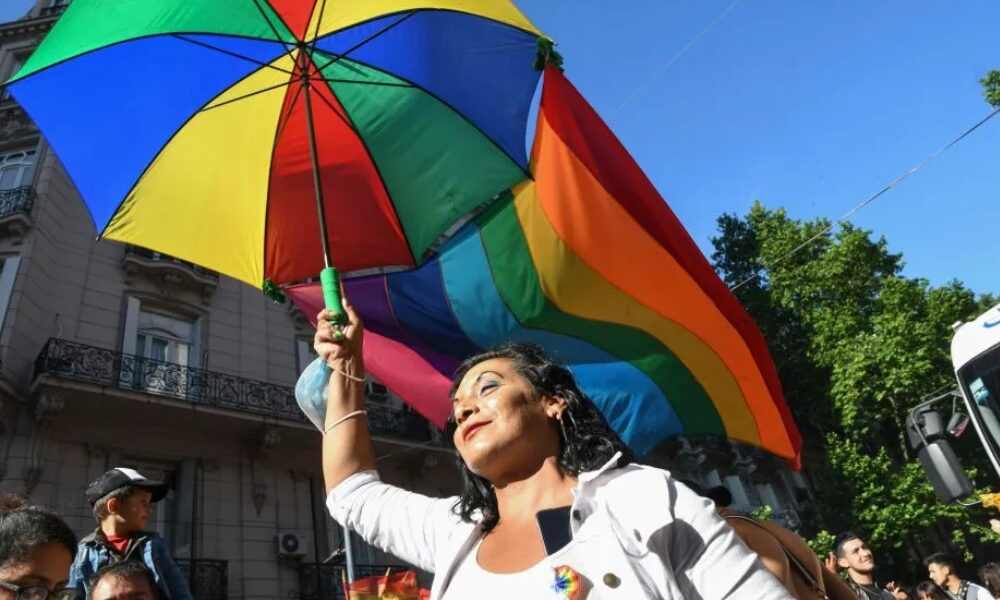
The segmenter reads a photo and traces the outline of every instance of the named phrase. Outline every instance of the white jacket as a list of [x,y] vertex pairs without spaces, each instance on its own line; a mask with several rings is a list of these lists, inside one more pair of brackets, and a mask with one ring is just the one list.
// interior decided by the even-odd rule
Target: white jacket
[[[711,503],[678,483],[664,470],[633,464],[617,469],[618,455],[600,469],[579,475],[572,510],[573,545],[558,559],[582,575],[589,584],[588,600],[604,598],[680,600],[750,599],[757,600],[793,600],[789,594],[714,511]],[[365,541],[422,569],[436,573],[430,600],[439,600],[459,564],[483,535],[477,524],[462,522],[453,512],[457,498],[435,499],[382,483],[375,471],[365,471],[349,477],[331,492],[326,503],[334,519],[360,535]]]

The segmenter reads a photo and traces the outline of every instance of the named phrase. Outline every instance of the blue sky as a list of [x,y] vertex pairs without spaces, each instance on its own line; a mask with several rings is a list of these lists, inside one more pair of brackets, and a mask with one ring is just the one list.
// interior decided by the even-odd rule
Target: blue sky
[[[744,213],[756,198],[771,207],[785,206],[794,218],[838,217],[989,113],[977,80],[991,68],[1000,69],[1000,4],[992,0],[937,1],[898,0],[822,2],[740,0],[722,20],[623,108],[623,104],[656,72],[732,4],[732,0],[631,0],[616,3],[592,0],[518,0],[518,5],[550,36],[559,42],[568,74],[625,143],[706,253],[717,216],[724,212]],[[957,277],[975,290],[1000,292],[997,244],[1000,209],[1000,115],[949,152],[854,217],[855,222],[887,238],[893,251],[904,253],[907,275],[925,277],[937,285]],[[0,21],[22,15],[31,0],[0,1]]]
[[[991,68],[1000,69],[1000,3],[975,0],[955,3],[915,0],[815,2],[744,0],[622,110],[621,105],[655,72],[730,5],[733,0],[599,2],[575,0],[521,0],[519,4],[547,34],[559,41],[568,74],[625,143],[706,253],[718,214],[745,211],[757,198],[770,207],[784,206],[797,219],[841,215],[948,142],[990,112],[977,81]],[[999,115],[967,139],[854,217],[855,222],[887,238],[893,251],[904,253],[907,275],[925,277],[938,285],[956,277],[977,291],[1000,292],[1000,268],[996,259],[1000,202],[1000,119]]]

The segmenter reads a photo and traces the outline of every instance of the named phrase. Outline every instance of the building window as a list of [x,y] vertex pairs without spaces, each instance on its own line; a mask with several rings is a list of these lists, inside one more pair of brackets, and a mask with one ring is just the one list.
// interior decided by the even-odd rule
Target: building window
[[122,353],[136,357],[128,361],[131,368],[122,368],[122,384],[150,392],[196,400],[204,390],[202,381],[186,367],[201,367],[201,319],[192,320],[162,312],[154,306],[146,306],[138,298],[128,297],[122,341]]
[[179,464],[152,459],[126,456],[121,459],[121,466],[135,470],[153,481],[163,481],[168,487],[166,498],[150,506],[149,520],[146,524],[146,529],[160,534],[174,555],[190,556],[192,511],[194,503],[195,484],[193,474],[194,459],[188,459]]
[[366,383],[366,395],[369,400],[373,400],[379,402],[386,402],[389,398],[389,392],[386,386],[376,381],[369,379]]
[[175,315],[144,304],[137,298],[129,297],[127,303],[122,346],[123,353],[155,361],[165,362],[183,366],[199,367],[201,363],[199,351],[201,344],[201,319],[194,320]]
[[18,256],[9,256],[7,257],[0,257],[0,332],[3,327],[18,268],[20,259]]
[[36,154],[36,150],[24,150],[0,155],[0,191],[9,190],[31,185],[34,174]]
[[133,469],[149,479],[166,483],[169,487],[166,497],[159,502],[152,504],[150,508],[150,515],[146,526],[147,530],[156,532],[172,546],[169,542],[176,537],[176,526],[179,496],[176,489],[176,469],[175,465],[158,461],[131,457],[125,457],[120,466]]
[[296,357],[298,374],[303,373],[308,366],[318,357],[313,347],[312,340],[305,338],[300,338],[296,340]]
[[189,367],[191,350],[194,344],[194,322],[187,321],[155,313],[140,310],[138,318],[135,352],[137,356],[157,361],[167,362]]

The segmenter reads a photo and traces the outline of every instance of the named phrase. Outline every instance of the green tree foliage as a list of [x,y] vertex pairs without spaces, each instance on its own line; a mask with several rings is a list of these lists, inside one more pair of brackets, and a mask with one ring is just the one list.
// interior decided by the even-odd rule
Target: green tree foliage
[[826,530],[820,530],[815,536],[807,541],[807,543],[816,555],[825,559],[828,553],[832,551],[835,541],[835,536]]
[[984,94],[987,101],[993,106],[1000,108],[1000,71],[996,70],[991,70],[980,82],[985,87]]
[[750,516],[757,521],[767,521],[773,519],[774,513],[773,507],[767,504],[766,504],[750,512]]
[[[791,219],[784,210],[769,210],[758,203],[744,216],[724,215],[718,220],[719,236],[713,239],[713,262],[730,287],[745,281],[735,292],[759,325],[772,351],[790,408],[805,437],[804,469],[819,491],[815,520],[802,533],[821,546],[833,531],[861,529],[884,562],[895,563],[900,570],[913,572],[917,567],[915,558],[936,549],[947,538],[961,551],[980,550],[982,541],[991,539],[983,515],[937,501],[905,438],[905,416],[925,395],[954,384],[949,355],[952,323],[978,316],[994,298],[975,294],[957,281],[936,288],[924,280],[901,276],[902,256],[889,251],[885,238],[874,239],[871,233],[843,222],[788,258],[788,253],[831,225],[825,220],[801,221]],[[967,464],[984,464],[980,452]]]

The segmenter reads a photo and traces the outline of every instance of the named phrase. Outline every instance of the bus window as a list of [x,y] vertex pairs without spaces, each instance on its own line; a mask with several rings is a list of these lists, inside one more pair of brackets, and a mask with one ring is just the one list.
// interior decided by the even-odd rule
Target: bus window
[[970,409],[975,413],[974,417],[979,423],[995,450],[1000,448],[1000,347],[996,347],[990,351],[972,360],[959,371],[959,379],[965,389],[963,391],[970,400]]

